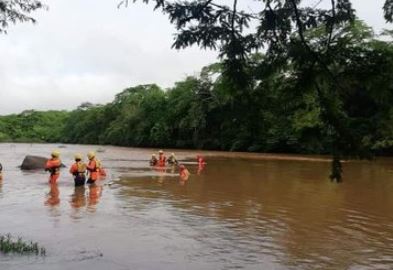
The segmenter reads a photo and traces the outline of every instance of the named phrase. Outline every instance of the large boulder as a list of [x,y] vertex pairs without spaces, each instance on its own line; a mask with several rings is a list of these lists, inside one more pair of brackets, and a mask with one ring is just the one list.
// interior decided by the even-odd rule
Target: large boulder
[[[21,166],[19,167],[23,170],[36,170],[45,169],[46,161],[47,163],[48,158],[38,156],[28,155],[24,158],[24,159]],[[64,163],[63,165],[62,163],[61,167],[65,167]]]

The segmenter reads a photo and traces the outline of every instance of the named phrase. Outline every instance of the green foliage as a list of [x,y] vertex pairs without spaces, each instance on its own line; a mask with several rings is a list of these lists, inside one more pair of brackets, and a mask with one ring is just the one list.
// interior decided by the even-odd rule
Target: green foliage
[[386,0],[384,5],[383,7],[384,11],[384,15],[386,20],[387,21],[391,23],[393,22],[393,0]]
[[[194,45],[219,51],[223,64],[222,74],[227,82],[227,89],[232,89],[233,107],[247,117],[242,121],[246,122],[253,116],[241,110],[242,105],[253,106],[253,101],[250,97],[250,92],[255,90],[255,77],[263,82],[279,71],[285,72],[297,86],[298,93],[302,96],[308,92],[315,96],[317,111],[314,110],[314,123],[316,115],[320,120],[322,125],[327,127],[323,135],[328,138],[330,152],[334,155],[334,159],[351,157],[362,158],[371,156],[371,146],[362,131],[368,130],[370,118],[349,103],[352,98],[361,99],[360,103],[371,101],[365,86],[357,84],[362,79],[352,73],[351,68],[361,68],[364,73],[366,64],[356,65],[357,61],[384,61],[375,52],[379,50],[375,44],[371,51],[367,42],[368,38],[372,39],[372,33],[362,24],[357,22],[351,0],[330,0],[330,8],[317,8],[318,4],[300,0],[260,0],[260,11],[240,10],[238,0],[231,1],[231,6],[227,6],[220,1],[208,0],[174,1],[156,0],[156,9],[161,9],[163,13],[168,15],[170,22],[175,25],[177,31],[173,47],[180,49]],[[282,146],[287,149],[297,144],[298,138],[281,125],[271,133],[274,144],[286,141]],[[254,126],[246,124],[244,130],[238,129],[238,138],[232,145],[231,149],[243,148],[246,142],[252,139],[250,133]],[[392,0],[386,0],[384,7],[385,19],[392,23]],[[265,48],[266,54],[263,60],[255,63],[252,58],[253,52]],[[292,110],[287,110],[285,116],[280,117],[279,123],[290,121]],[[238,122],[238,117],[232,116],[233,122]],[[335,170],[334,177],[339,174],[341,170]],[[359,132],[358,124],[365,128]],[[303,118],[307,123],[312,119]],[[360,47],[356,41],[364,44]],[[383,84],[390,90],[390,85]],[[227,134],[230,138],[234,134]]]
[[[108,144],[128,146],[194,148],[240,151],[324,154],[329,153],[341,158],[352,157],[368,157],[373,154],[393,154],[393,88],[393,44],[378,39],[369,27],[358,21],[344,25],[335,35],[329,54],[324,57],[324,62],[328,64],[341,87],[333,88],[326,70],[320,66],[308,64],[299,65],[298,61],[284,62],[273,62],[267,55],[257,54],[252,55],[252,64],[247,71],[252,79],[247,91],[238,91],[226,74],[223,61],[203,68],[199,76],[186,78],[168,89],[162,89],[156,85],[142,85],[125,89],[115,97],[114,101],[105,105],[83,104],[71,112],[46,112],[26,111],[20,114],[0,117],[0,141],[37,141],[94,144]],[[318,50],[320,44],[325,42],[325,37],[318,28],[304,34],[314,49]],[[306,51],[295,47],[287,54],[300,59],[309,57]]]
[[0,252],[4,253],[5,254],[12,253],[16,253],[22,255],[27,255],[32,254],[44,256],[46,255],[46,249],[42,247],[40,247],[38,243],[24,241],[20,236],[16,239],[15,239],[9,234],[5,235],[0,235]]
[[35,19],[28,15],[35,10],[43,8],[44,6],[41,1],[33,0],[0,0],[0,33],[6,33],[6,29],[10,23],[14,24],[18,22],[30,22],[35,23]]
[[[386,153],[390,151],[393,139],[393,132],[390,127],[393,120],[392,109],[393,53],[391,44],[377,39],[369,27],[360,22],[347,23],[340,31],[335,33],[335,41],[331,46],[331,55],[325,57],[324,61],[329,64],[341,86],[333,91],[329,76],[322,67],[315,65],[298,65],[295,61],[276,63],[274,67],[265,64],[271,60],[265,55],[256,54],[251,57],[253,65],[248,68],[249,76],[253,78],[247,91],[237,91],[225,72],[224,63],[219,63],[203,68],[199,77],[189,77],[178,83],[172,88],[164,90],[154,85],[143,85],[127,89],[116,96],[114,102],[100,107],[93,107],[72,112],[65,129],[66,140],[70,142],[95,143],[104,143],[131,146],[150,146],[215,149],[235,151],[279,152],[323,154],[330,153],[341,157],[366,157],[374,153]],[[304,33],[306,38],[311,41],[315,49],[325,41],[319,30]],[[290,53],[292,57],[307,58],[306,51],[294,48]],[[317,80],[318,92],[314,88]],[[89,135],[92,129],[96,135]],[[341,133],[338,137],[338,128]]]
[[30,111],[25,111],[20,114],[4,116],[0,116],[0,141],[29,142],[58,142],[62,140],[63,134],[63,123],[68,119],[68,113],[64,111],[53,111],[41,112],[32,110]]
[[393,154],[393,44],[375,35],[369,27],[360,21],[342,21],[330,36],[322,24],[304,31],[302,37],[291,32],[284,55],[275,55],[268,51],[264,54],[256,53],[248,55],[243,69],[248,83],[242,87],[229,76],[226,59],[202,69],[200,76],[188,77],[167,90],[154,85],[141,85],[125,89],[115,97],[114,101],[105,105],[95,105],[83,102],[77,109],[70,112],[44,112],[26,111],[20,114],[0,117],[0,141],[35,141],[95,144],[108,144],[130,146],[196,148],[238,151],[332,154],[333,158],[331,178],[341,180],[341,158],[369,158],[376,154]]

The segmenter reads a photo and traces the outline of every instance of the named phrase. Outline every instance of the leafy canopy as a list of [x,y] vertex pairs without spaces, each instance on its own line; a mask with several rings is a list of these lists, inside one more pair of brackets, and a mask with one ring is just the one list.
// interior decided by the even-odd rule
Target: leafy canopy
[[[223,75],[228,83],[226,87],[234,90],[231,92],[235,105],[252,103],[254,98],[250,93],[266,83],[278,71],[284,72],[297,84],[300,95],[310,94],[315,96],[315,101],[319,109],[319,116],[323,125],[327,127],[325,135],[329,140],[333,158],[331,178],[339,181],[341,177],[341,159],[349,157],[370,157],[372,151],[369,144],[354,126],[358,115],[353,115],[353,108],[347,104],[347,96],[359,96],[363,90],[359,84],[351,83],[353,79],[347,74],[357,60],[369,60],[373,62],[378,55],[365,51],[353,45],[356,37],[362,41],[371,36],[356,22],[356,16],[351,0],[330,0],[330,8],[319,8],[320,0],[317,4],[309,5],[303,0],[260,0],[261,9],[254,12],[241,8],[241,1],[233,0],[230,5],[221,4],[221,1],[207,0],[190,1],[142,0],[146,3],[155,2],[155,8],[168,15],[170,22],[176,26],[176,32],[173,47],[179,49],[197,45],[203,48],[218,50],[223,63]],[[392,22],[392,0],[386,0],[384,7],[385,17],[388,22]],[[265,52],[263,60],[256,63],[252,56],[261,50]],[[252,133],[252,125],[244,134]],[[367,36],[357,37],[359,33]],[[126,0],[120,4],[129,4]],[[346,31],[350,27],[352,31]]]
[[6,33],[8,27],[10,23],[14,24],[18,22],[30,22],[35,23],[36,21],[32,16],[31,18],[30,13],[34,11],[45,7],[41,1],[35,0],[0,0],[0,33]]

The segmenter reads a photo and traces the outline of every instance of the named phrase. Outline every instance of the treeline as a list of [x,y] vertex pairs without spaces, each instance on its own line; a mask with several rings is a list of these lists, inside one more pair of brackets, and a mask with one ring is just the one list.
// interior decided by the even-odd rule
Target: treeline
[[[260,64],[268,62],[265,55],[255,53],[246,71],[251,86],[241,89],[233,86],[236,79],[225,75],[222,62],[203,68],[199,76],[191,76],[177,83],[171,89],[163,89],[156,85],[142,85],[126,89],[115,97],[114,102],[104,105],[83,104],[72,112],[32,112],[0,117],[0,141],[36,141],[93,144],[107,144],[127,146],[192,148],[240,151],[302,153],[323,154],[332,153],[337,145],[335,138],[336,129],[343,125],[342,132],[347,132],[353,140],[341,141],[340,149],[357,148],[350,143],[360,143],[359,149],[372,149],[373,153],[386,154],[393,153],[393,45],[389,40],[392,36],[377,37],[370,28],[357,21],[342,28],[335,36],[336,43],[331,48],[334,59],[328,63],[339,86],[333,97],[340,95],[340,99],[332,98],[328,93],[322,96],[313,83],[315,78],[326,76],[326,71],[317,66],[307,68],[290,61],[274,61],[274,65]],[[307,32],[307,40],[314,46],[319,46],[321,37],[317,31]],[[312,57],[294,46],[291,53],[297,57],[297,62]],[[334,115],[330,120],[334,122],[338,115],[342,116],[334,129],[322,118],[333,111]]]
[[42,112],[31,110],[27,110],[19,114],[15,114],[4,116],[0,116],[0,142],[59,142],[63,140],[64,123],[68,120],[69,112],[65,111],[52,111]]

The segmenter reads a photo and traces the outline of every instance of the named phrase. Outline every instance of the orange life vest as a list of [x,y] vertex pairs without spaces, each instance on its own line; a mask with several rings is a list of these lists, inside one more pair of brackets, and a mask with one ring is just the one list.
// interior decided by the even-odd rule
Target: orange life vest
[[86,164],[81,161],[77,161],[72,165],[70,169],[70,173],[74,175],[75,176],[80,175],[84,175],[86,172],[87,167]]
[[165,166],[166,162],[166,157],[164,155],[160,155],[159,158],[158,162],[158,166],[163,167]]
[[89,179],[93,180],[91,181],[96,181],[98,179],[99,167],[97,165],[97,160],[95,159],[91,159],[93,160],[90,160],[87,166],[87,170],[88,170],[90,174]]
[[60,173],[61,160],[56,158],[52,158],[47,161],[45,168],[50,171],[51,175],[58,174]]

